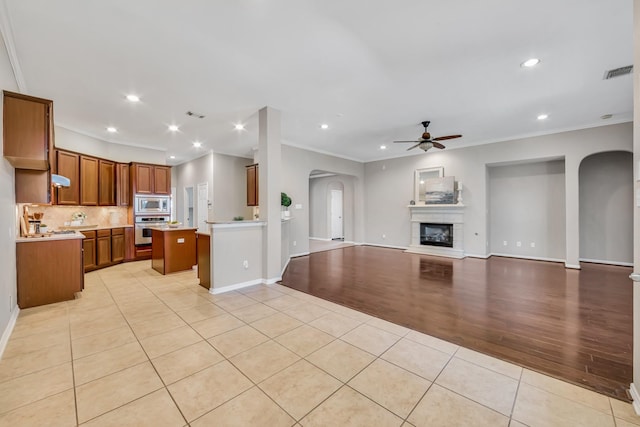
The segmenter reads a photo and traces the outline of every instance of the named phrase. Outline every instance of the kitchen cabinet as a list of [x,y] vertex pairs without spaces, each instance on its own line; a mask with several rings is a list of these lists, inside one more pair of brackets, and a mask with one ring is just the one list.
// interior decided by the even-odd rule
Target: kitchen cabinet
[[111,264],[112,251],[111,250],[111,230],[107,229],[103,230],[97,230],[96,249],[97,247],[96,256],[96,263],[98,268],[107,266]]
[[49,204],[51,201],[51,193],[50,172],[46,171],[23,169],[15,169],[15,203],[32,203]]
[[96,261],[96,231],[83,231],[82,234],[86,237],[83,241],[83,266],[85,272],[91,271],[97,268]]
[[167,274],[179,271],[189,270],[197,263],[196,252],[196,228],[186,227],[188,228],[152,228],[151,259],[152,257],[152,268],[162,274]]
[[123,228],[111,229],[111,262],[116,263],[122,262],[125,258],[125,237]]
[[246,167],[247,189],[247,206],[259,206],[259,168],[258,164],[254,164]]
[[99,199],[98,202],[100,206],[112,206],[116,205],[115,194],[115,185],[116,175],[115,162],[101,159],[99,161],[98,188]]
[[3,91],[4,96],[3,103],[3,152],[4,156],[14,168],[46,171],[50,169],[53,141],[53,101],[11,92]]
[[133,194],[154,194],[171,195],[171,167],[167,166],[155,165],[136,163],[131,163],[131,177]]
[[197,272],[197,276],[199,280],[199,285],[207,289],[210,289],[211,282],[210,255],[211,250],[210,247],[210,235],[206,233],[196,232]]
[[116,166],[116,206],[129,206],[130,202],[130,168],[128,164],[124,163],[118,163]]
[[[124,228],[114,228],[112,229],[104,229],[81,231],[86,236],[83,242],[84,256],[84,271],[87,272],[120,263],[125,260],[127,252],[127,244],[130,244],[133,237],[130,235],[128,239]],[[125,229],[132,234],[133,228]]]
[[99,160],[96,158],[80,155],[80,204],[84,206],[97,206],[99,201],[98,188]]
[[17,291],[18,305],[21,309],[75,299],[75,292],[80,292],[83,288],[84,278],[82,264],[82,239],[77,238],[61,239],[62,240],[46,239],[16,243]]
[[79,175],[80,157],[78,154],[59,150],[56,150],[56,173],[70,179],[70,187],[61,187],[56,189],[56,204],[61,205],[80,205],[80,194]]

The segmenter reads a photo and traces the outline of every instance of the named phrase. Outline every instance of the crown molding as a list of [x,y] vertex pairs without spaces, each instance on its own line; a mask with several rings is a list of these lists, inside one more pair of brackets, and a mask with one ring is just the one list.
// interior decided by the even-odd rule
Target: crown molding
[[5,0],[0,0],[0,29],[8,55],[10,63],[12,67],[15,80],[20,93],[27,93],[27,87],[25,79],[21,69],[20,63],[16,49],[13,34],[12,26],[7,5]]

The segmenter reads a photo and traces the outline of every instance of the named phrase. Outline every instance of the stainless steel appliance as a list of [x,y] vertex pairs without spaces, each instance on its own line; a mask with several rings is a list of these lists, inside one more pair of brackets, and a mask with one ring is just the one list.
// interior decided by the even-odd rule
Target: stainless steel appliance
[[134,215],[170,215],[171,209],[171,196],[157,195],[135,195],[134,200]]
[[152,227],[159,227],[166,226],[171,217],[167,216],[137,216],[135,219],[135,237],[134,241],[135,245],[143,245],[152,243]]

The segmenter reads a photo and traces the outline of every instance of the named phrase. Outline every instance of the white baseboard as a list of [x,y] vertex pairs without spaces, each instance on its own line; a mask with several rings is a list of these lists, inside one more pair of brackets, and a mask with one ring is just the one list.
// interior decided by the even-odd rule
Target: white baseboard
[[408,248],[405,246],[386,245],[382,244],[374,243],[363,242],[365,243],[361,243],[361,245],[370,246],[380,247],[394,249],[398,249],[405,250]]
[[282,280],[282,279],[281,275],[280,277],[277,277],[269,279],[262,279],[262,284],[269,285],[274,284]]
[[20,309],[16,305],[15,308],[4,331],[0,340],[0,359],[1,359],[8,343],[10,337],[15,326],[18,316]]
[[633,400],[632,404],[635,411],[637,415],[640,415],[640,394],[637,390],[634,383],[630,383],[630,393]]
[[[490,253],[489,256],[496,256],[523,259],[553,262],[563,263],[567,266],[565,259],[560,259],[544,257],[528,256],[512,254],[498,253]],[[574,268],[573,266],[568,268]],[[579,266],[576,268],[580,268]]]
[[492,255],[490,254],[481,255],[479,254],[474,254],[467,253],[463,254],[467,257],[469,257],[483,259],[487,259]]
[[264,279],[256,279],[250,281],[229,285],[221,287],[215,288],[214,287],[210,288],[209,293],[215,295],[235,290],[240,289],[251,286],[264,283]]
[[582,267],[578,264],[571,264],[565,263],[565,268],[573,269],[577,269],[580,270],[581,268]]
[[293,258],[305,256],[309,255],[311,253],[308,251],[304,252],[303,252],[295,254],[292,254],[291,253],[290,258]]
[[332,239],[326,238],[313,237],[309,237],[310,240],[327,241],[332,241]]
[[582,262],[611,265],[630,267],[634,267],[634,264],[629,262],[621,262],[604,260],[600,260],[590,259],[580,258],[579,261]]

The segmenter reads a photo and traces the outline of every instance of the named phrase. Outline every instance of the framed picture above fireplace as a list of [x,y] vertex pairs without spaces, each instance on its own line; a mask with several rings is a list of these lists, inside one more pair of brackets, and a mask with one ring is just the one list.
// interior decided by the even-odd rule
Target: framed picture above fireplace
[[432,167],[430,168],[415,169],[414,194],[414,200],[419,204],[424,204],[426,201],[426,186],[427,180],[435,178],[439,178],[444,177],[444,167]]

